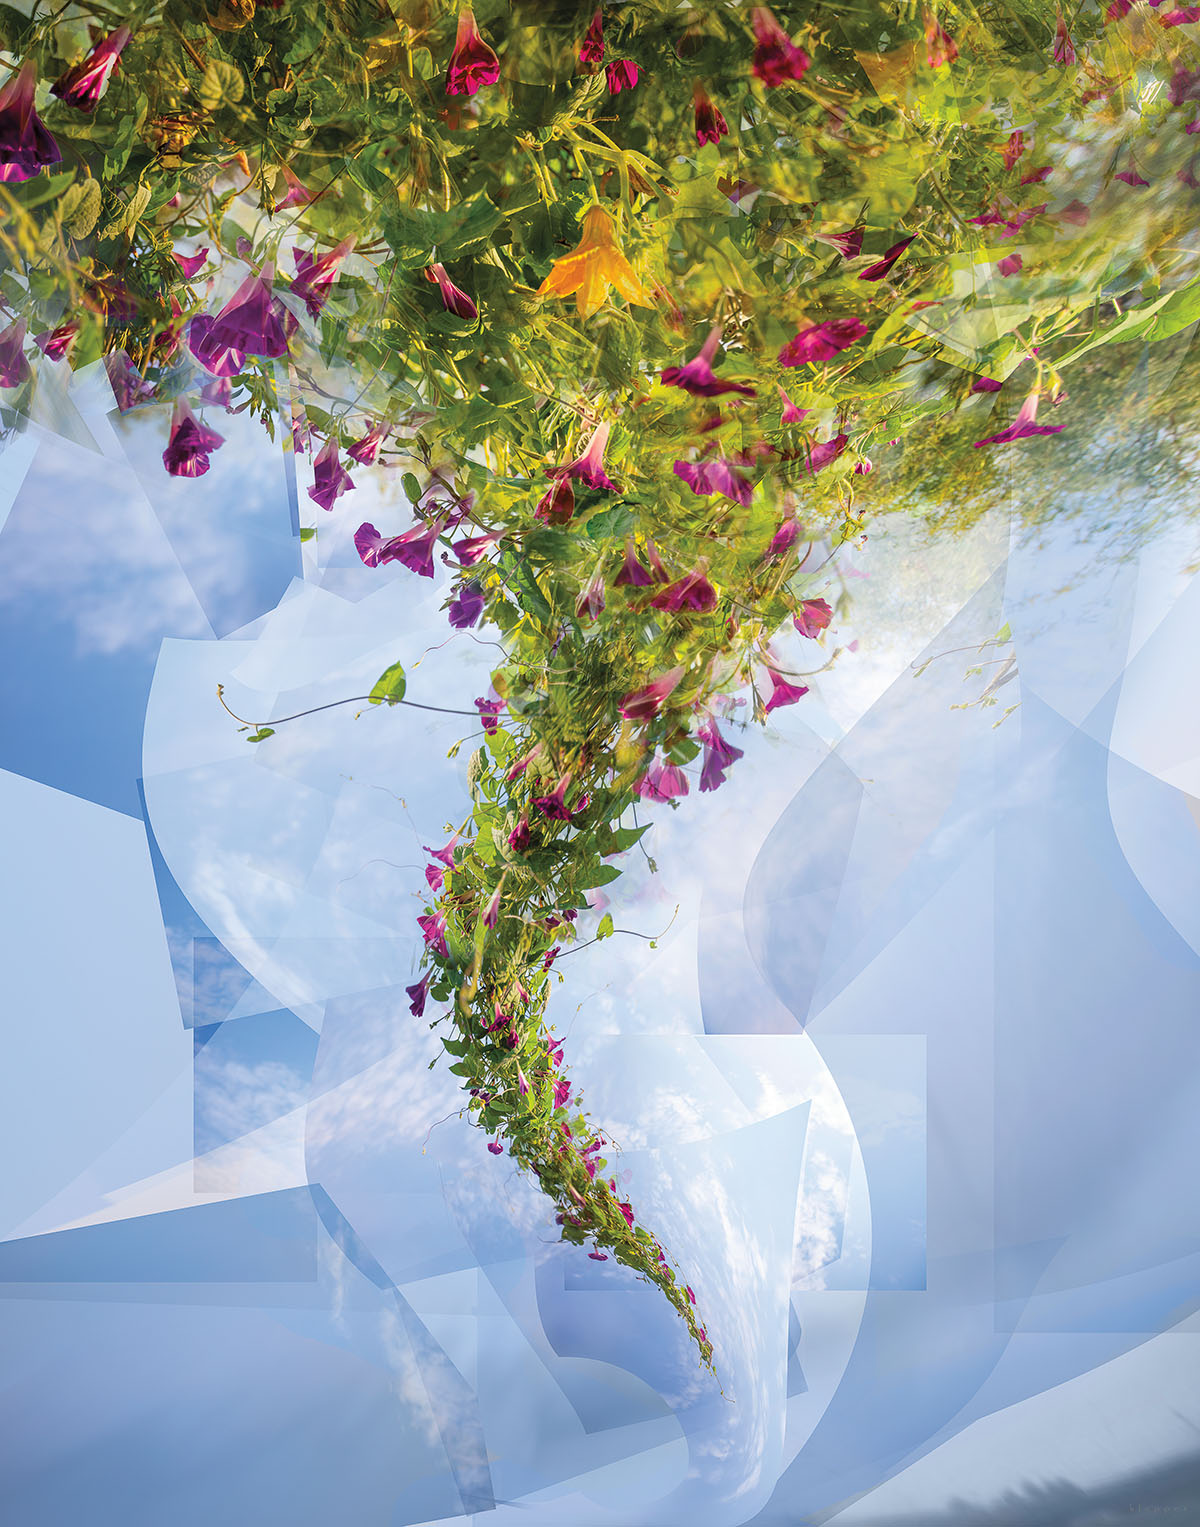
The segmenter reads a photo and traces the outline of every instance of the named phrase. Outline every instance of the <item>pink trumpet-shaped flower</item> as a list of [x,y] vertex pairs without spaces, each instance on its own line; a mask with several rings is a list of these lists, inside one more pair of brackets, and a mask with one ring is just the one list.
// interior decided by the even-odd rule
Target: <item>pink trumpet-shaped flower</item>
[[113,390],[115,402],[122,413],[153,398],[155,390],[153,384],[145,380],[131,361],[125,350],[111,352],[104,357],[105,370]]
[[799,423],[812,411],[809,409],[801,408],[792,401],[782,386],[776,384],[782,403],[781,424]]
[[790,518],[783,521],[776,531],[764,554],[764,559],[789,552],[801,533],[801,524],[794,518]]
[[895,243],[886,250],[882,258],[859,273],[858,280],[875,281],[885,278],[904,252],[914,240],[914,236],[908,236]]
[[598,64],[602,62],[604,53],[602,9],[597,9],[590,23],[581,46],[579,56],[580,62],[584,64]]
[[501,698],[494,696],[490,698],[477,697],[473,702],[479,714],[481,724],[486,735],[494,736],[498,729],[497,717],[506,707],[506,702]]
[[355,533],[354,542],[363,563],[370,567],[378,567],[392,561],[398,561],[421,576],[433,578],[434,574],[433,548],[444,523],[438,519],[427,523],[421,522],[402,534],[384,539],[370,522],[362,524]]
[[607,65],[605,71],[607,87],[610,95],[620,94],[623,89],[632,89],[639,81],[639,68],[632,60],[621,60]]
[[604,454],[612,427],[610,422],[604,422],[594,430],[586,446],[578,457],[563,466],[545,469],[546,476],[557,480],[574,479],[593,489],[620,492],[618,486],[607,476],[604,465]]
[[752,75],[769,88],[776,88],[790,81],[800,81],[812,62],[805,50],[794,43],[766,7],[756,7],[751,14],[756,46],[752,61]]
[[686,775],[680,767],[655,759],[635,786],[635,793],[640,797],[654,801],[662,802],[685,796],[690,792]]
[[564,524],[571,519],[575,506],[574,493],[570,477],[563,476],[556,479],[536,505],[535,514],[537,518],[548,524]]
[[411,1000],[410,1012],[414,1016],[419,1017],[423,1016],[429,987],[433,977],[433,972],[429,971],[419,982],[406,987],[406,993]]
[[24,384],[31,375],[31,369],[24,353],[24,343],[26,327],[23,319],[6,328],[0,335],[0,388],[15,388]]
[[486,556],[503,538],[504,531],[496,531],[482,534],[476,537],[454,543],[451,549],[462,566],[474,566]]
[[1061,432],[1066,426],[1046,426],[1036,424],[1036,418],[1040,394],[1036,390],[1027,396],[1016,418],[1010,426],[994,435],[973,443],[976,449],[993,443],[1005,443],[1032,436],[1045,435]]
[[471,298],[451,281],[441,263],[435,263],[424,271],[426,279],[437,283],[444,308],[458,317],[467,321],[472,321],[478,317],[477,306]]
[[974,381],[970,389],[970,393],[993,393],[1002,389],[1002,382],[982,375]]
[[1127,15],[1132,8],[1134,0],[1112,0],[1106,11],[1106,21],[1112,21],[1122,19]]
[[306,205],[313,200],[313,194],[291,170],[285,162],[279,166],[286,185],[284,196],[275,202],[275,212],[281,211],[295,205]]
[[448,607],[449,624],[455,629],[464,630],[473,627],[479,619],[485,606],[485,599],[479,585],[473,581],[467,581],[461,585]]
[[347,455],[361,465],[372,465],[377,461],[385,433],[381,425],[376,424],[371,426],[366,435],[347,448]]
[[650,601],[652,607],[673,614],[686,609],[700,613],[707,613],[715,607],[717,600],[716,592],[706,575],[707,559],[702,558],[693,570],[678,581],[665,588]]
[[354,488],[353,480],[340,462],[337,440],[332,434],[314,460],[314,484],[308,491],[309,497],[326,511],[331,511],[335,500],[343,493]]
[[548,819],[569,822],[589,805],[589,799],[586,795],[577,800],[575,807],[571,808],[566,805],[566,793],[570,789],[572,777],[569,771],[560,778],[553,792],[547,795],[533,798],[532,804]]
[[843,433],[839,433],[827,441],[814,444],[807,457],[806,466],[809,473],[814,474],[839,457],[848,443],[848,436]]
[[519,853],[523,853],[528,846],[531,838],[528,820],[523,817],[508,835],[506,840],[509,846]]
[[291,283],[291,290],[303,300],[310,316],[316,319],[327,301],[341,265],[354,248],[355,240],[351,237],[342,241],[325,255],[317,256],[294,246],[292,253],[297,272]]
[[856,318],[827,320],[801,331],[780,350],[778,359],[781,365],[787,367],[829,360],[864,337],[868,331],[866,325]]
[[250,274],[213,320],[209,338],[211,344],[224,346],[233,351],[268,358],[277,358],[287,353],[287,339],[284,327],[286,311],[273,293],[274,263],[269,261],[258,274]]
[[954,61],[958,56],[957,46],[953,38],[941,26],[934,15],[927,10],[924,14],[924,31],[926,46],[926,58],[929,67],[936,69]]
[[725,780],[725,771],[739,758],[743,756],[743,751],[731,745],[721,734],[715,720],[710,720],[706,725],[697,729],[697,737],[706,745],[699,788],[702,793],[716,790]]
[[1062,65],[1068,66],[1076,63],[1076,52],[1068,31],[1065,19],[1059,10],[1056,24],[1055,41],[1052,53],[1053,61]]
[[1149,185],[1148,181],[1140,175],[1136,169],[1130,169],[1116,174],[1114,178],[1132,187],[1144,187]]
[[199,400],[202,404],[226,408],[227,412],[232,392],[232,383],[229,377],[214,377],[210,376],[199,394]]
[[519,1094],[523,1097],[527,1096],[530,1090],[529,1083],[523,1072],[522,1068],[518,1065],[517,1070],[518,1086]]
[[625,556],[623,564],[614,581],[614,586],[647,587],[652,585],[656,580],[655,576],[643,565],[637,555],[632,538],[627,538],[625,545]]
[[174,404],[169,441],[163,453],[163,462],[169,474],[175,476],[196,477],[206,474],[210,465],[209,457],[223,442],[223,437],[197,420],[186,400],[180,398]]
[[808,692],[808,686],[789,683],[774,669],[768,666],[768,672],[772,682],[772,693],[764,707],[764,711],[767,715],[776,708],[796,702]]
[[464,4],[459,13],[455,44],[449,61],[446,82],[446,94],[453,95],[464,93],[474,95],[481,86],[494,84],[499,76],[499,60],[494,50],[483,41],[477,29],[471,7]]
[[554,1104],[556,1108],[564,1106],[569,1099],[571,1090],[570,1083],[562,1079],[557,1079],[554,1085]]
[[1011,170],[1025,151],[1025,133],[1018,129],[1012,131],[1001,150],[1005,170]]
[[441,849],[435,849],[426,845],[422,845],[424,851],[447,868],[452,870],[455,866],[455,849],[460,835],[456,833],[452,839]]
[[105,90],[111,75],[116,70],[121,52],[130,39],[131,33],[128,27],[122,26],[95,44],[84,60],[68,69],[51,87],[51,92],[66,103],[86,113],[92,112]]
[[698,81],[694,86],[693,91],[695,130],[697,141],[701,146],[707,143],[716,144],[729,132],[728,124],[724,116]]
[[735,471],[731,462],[723,458],[713,458],[694,463],[675,461],[673,469],[674,473],[689,485],[694,493],[701,495],[723,494],[744,506],[749,504],[753,491],[753,483]]
[[78,321],[71,320],[49,331],[34,337],[34,342],[50,361],[60,361],[70,350],[78,334],[80,326]]
[[800,611],[793,616],[793,623],[797,631],[804,637],[815,638],[830,625],[833,612],[825,598],[815,598],[803,601]]
[[221,378],[233,377],[244,369],[246,356],[244,351],[231,347],[213,336],[215,320],[211,315],[203,314],[190,319],[186,333],[186,346],[193,356],[211,375]]
[[426,866],[424,872],[427,884],[435,895],[440,895],[444,887],[445,871],[441,866],[431,864]]
[[441,913],[435,912],[418,917],[417,922],[422,930],[425,946],[433,948],[444,958],[449,958],[449,953],[445,938],[447,926],[445,918]]
[[484,926],[490,930],[495,928],[498,919],[501,896],[501,887],[498,886],[489,900],[484,910],[482,919]]
[[488,1151],[495,1155],[503,1154],[503,1148],[499,1140],[495,1141],[489,1141],[487,1144]]
[[658,715],[666,698],[672,693],[683,677],[684,670],[681,666],[669,670],[647,685],[622,697],[619,708],[621,716],[628,720],[645,722]]
[[712,365],[720,339],[720,324],[714,324],[700,351],[694,359],[681,366],[669,366],[662,371],[661,378],[664,385],[676,386],[696,396],[712,397],[735,392],[748,397],[756,396],[756,389],[749,385],[721,379],[713,370]]
[[1018,273],[1023,267],[1023,259],[1020,253],[1015,253],[997,262],[997,269],[1000,275],[1007,277]]
[[861,227],[855,227],[842,233],[830,234],[820,234],[816,237],[822,242],[830,244],[846,259],[855,259],[860,253],[865,229]]
[[1182,25],[1193,24],[1200,20],[1200,6],[1192,6],[1188,7],[1177,8],[1160,16],[1160,24],[1165,28],[1171,28]]
[[575,602],[575,614],[580,620],[596,621],[605,608],[605,600],[606,584],[602,568],[598,568],[581,590]]
[[192,255],[182,255],[177,252],[173,252],[173,257],[186,279],[190,279],[197,275],[207,261],[210,249],[206,245],[204,248]]
[[23,182],[37,175],[42,168],[61,162],[62,157],[56,141],[44,126],[34,107],[37,74],[33,60],[27,60],[0,88],[0,182]]

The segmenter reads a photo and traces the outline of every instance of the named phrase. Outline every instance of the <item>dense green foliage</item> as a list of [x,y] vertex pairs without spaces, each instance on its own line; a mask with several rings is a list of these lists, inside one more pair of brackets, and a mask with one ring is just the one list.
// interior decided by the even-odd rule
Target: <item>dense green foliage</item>
[[[474,16],[437,2],[215,0],[212,9],[174,1],[133,7],[74,4],[31,18],[0,4],[0,43],[38,79],[37,111],[62,156],[0,186],[0,293],[18,320],[3,336],[6,410],[20,412],[37,373],[12,359],[26,339],[59,331],[71,366],[107,355],[119,398],[220,399],[226,385],[272,429],[286,382],[300,445],[322,439],[315,502],[352,491],[340,452],[391,471],[395,524],[359,532],[360,553],[386,577],[432,574],[435,549],[456,548],[451,619],[496,627],[508,655],[494,676],[498,725],[471,761],[471,813],[430,878],[427,981],[413,995],[450,1004],[445,1041],[477,1117],[554,1200],[566,1240],[593,1243],[660,1286],[686,1320],[706,1362],[713,1354],[683,1281],[597,1161],[600,1135],[571,1094],[542,1016],[556,948],[642,830],[627,825],[635,795],[671,799],[704,749],[703,788],[715,788],[732,759],[713,720],[719,697],[749,682],[757,718],[804,693],[770,643],[787,621],[816,641],[828,614],[807,588],[800,554],[813,536],[854,537],[890,464],[932,427],[987,453],[1045,449],[1036,435],[1070,426],[1070,404],[1045,421],[1071,370],[1109,341],[1169,339],[1200,317],[1190,123],[1200,91],[1191,13],[1117,4],[1060,11],[1043,0],[966,0],[932,9],[897,0],[782,4],[772,13],[728,3],[481,4]],[[216,361],[189,318],[215,312],[206,277],[237,269],[261,336]],[[131,34],[94,110],[46,93],[88,50],[123,25]],[[195,474],[215,446],[178,410],[167,468]],[[402,699],[402,673],[388,670],[375,698]],[[12,108],[0,132],[0,165],[18,130]],[[191,277],[179,259],[208,248]]]

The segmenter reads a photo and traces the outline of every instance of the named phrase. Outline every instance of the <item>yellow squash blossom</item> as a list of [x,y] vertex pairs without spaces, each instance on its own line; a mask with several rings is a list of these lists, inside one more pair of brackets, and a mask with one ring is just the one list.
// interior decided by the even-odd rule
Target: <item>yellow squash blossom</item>
[[585,319],[598,310],[606,299],[611,285],[630,302],[651,306],[654,300],[640,282],[616,242],[613,220],[605,209],[597,205],[590,208],[583,219],[583,237],[571,253],[555,261],[549,273],[538,289],[538,296],[568,296],[575,293],[579,315]]

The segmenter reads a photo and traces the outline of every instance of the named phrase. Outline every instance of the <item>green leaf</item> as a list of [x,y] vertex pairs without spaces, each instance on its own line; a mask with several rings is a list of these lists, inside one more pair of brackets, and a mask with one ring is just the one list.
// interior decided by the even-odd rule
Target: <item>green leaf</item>
[[612,917],[610,913],[605,913],[597,927],[596,938],[603,939],[612,935],[614,931],[614,925]]
[[246,741],[253,743],[262,742],[276,733],[274,728],[264,726],[246,737]]
[[403,666],[398,662],[389,667],[376,682],[369,694],[369,701],[374,704],[388,703],[393,704],[403,699],[406,689],[406,678]]
[[219,59],[210,59],[200,81],[195,87],[195,93],[200,105],[207,111],[217,111],[221,106],[236,104],[241,100],[244,92],[244,78],[240,68],[233,64]]
[[299,538],[301,542],[305,542],[316,537],[317,531],[315,527],[301,527],[299,534]]

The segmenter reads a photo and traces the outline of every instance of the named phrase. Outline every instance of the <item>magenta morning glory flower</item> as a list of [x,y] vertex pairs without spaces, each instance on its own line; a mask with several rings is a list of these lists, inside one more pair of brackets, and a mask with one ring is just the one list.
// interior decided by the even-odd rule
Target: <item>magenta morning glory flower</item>
[[605,70],[607,87],[610,94],[618,94],[624,89],[631,89],[638,83],[639,75],[638,65],[629,60],[621,60],[607,65]]
[[37,75],[33,62],[28,60],[0,88],[0,182],[23,182],[37,175],[42,168],[61,162],[61,153],[54,138],[43,125],[34,108]]
[[453,869],[455,865],[455,850],[460,834],[456,833],[452,839],[441,849],[435,849],[423,844],[422,849],[449,869]]
[[173,252],[173,257],[185,277],[189,279],[195,276],[207,261],[210,249],[206,246],[193,255],[182,255],[177,252]]
[[791,550],[801,531],[800,523],[794,518],[790,518],[783,521],[776,531],[764,554],[764,559],[777,555],[784,554]]
[[775,670],[768,666],[768,673],[772,682],[772,693],[763,708],[766,715],[776,708],[794,703],[808,692],[808,686],[791,684],[787,681]]
[[1124,18],[1132,7],[1134,0],[1112,0],[1106,11],[1106,21],[1112,21]]
[[483,915],[483,925],[490,930],[495,928],[498,919],[501,896],[501,887],[498,886],[486,906]]
[[544,796],[534,797],[532,803],[543,815],[552,820],[568,822],[585,810],[589,802],[589,797],[583,795],[577,802],[573,809],[566,805],[565,796],[570,787],[572,777],[569,771],[560,778],[553,792]]
[[614,581],[614,586],[649,587],[656,581],[654,576],[646,569],[637,556],[632,538],[627,538],[625,544],[625,555],[623,564]]
[[848,443],[848,436],[843,433],[839,433],[827,441],[814,444],[807,456],[806,467],[810,474],[814,474],[839,457]]
[[674,473],[689,485],[695,494],[706,495],[722,493],[744,506],[749,505],[753,490],[753,482],[734,471],[732,463],[725,458],[711,458],[705,461],[692,463],[676,461],[673,468]]
[[729,130],[725,117],[698,81],[694,86],[693,92],[695,131],[697,140],[700,145],[708,143],[717,144],[722,137],[728,134]]
[[595,1260],[600,1261],[609,1260],[607,1253],[597,1251],[593,1251],[588,1253],[589,1258]]
[[312,193],[292,171],[287,164],[281,164],[279,168],[283,176],[287,188],[283,196],[273,204],[276,213],[295,205],[306,205],[314,199]]
[[169,474],[174,476],[197,477],[203,475],[209,470],[211,453],[223,443],[223,437],[197,420],[186,400],[181,398],[176,401],[173,409],[169,441],[163,453],[163,462]]
[[424,271],[426,279],[438,285],[443,305],[445,309],[461,319],[472,321],[478,317],[477,306],[471,298],[451,281],[441,263],[435,263]]
[[314,482],[307,495],[324,510],[331,511],[335,500],[343,493],[355,487],[351,476],[340,463],[337,440],[332,434],[314,460]]
[[675,689],[683,676],[684,668],[680,666],[666,672],[644,687],[626,694],[620,702],[619,710],[622,717],[635,721],[648,721],[658,715],[665,700]]
[[417,921],[422,930],[425,943],[428,947],[434,948],[443,958],[449,958],[449,953],[444,936],[447,928],[446,920],[442,914],[435,912],[418,917]]
[[498,730],[497,717],[506,707],[506,702],[498,697],[487,698],[477,697],[473,702],[479,714],[480,720],[486,735],[494,736]]
[[841,233],[815,235],[819,241],[830,244],[846,259],[853,259],[860,255],[864,232],[863,227],[855,227]]
[[926,59],[930,68],[939,68],[955,60],[958,56],[957,44],[947,31],[943,28],[932,13],[925,11],[924,26],[926,46]]
[[429,971],[419,982],[406,987],[406,993],[411,1000],[410,1012],[414,1016],[419,1017],[423,1016],[429,987],[433,977],[433,972]]
[[0,388],[14,388],[20,386],[31,377],[31,369],[24,353],[25,322],[22,320],[8,326],[0,335]]
[[710,720],[708,724],[699,728],[696,735],[705,744],[705,750],[699,788],[701,792],[711,792],[725,782],[725,771],[739,758],[743,756],[743,751],[731,745],[721,734],[715,720]]
[[485,533],[473,538],[463,540],[453,544],[451,549],[462,566],[474,566],[503,539],[503,531]]
[[326,302],[341,266],[354,247],[355,240],[348,237],[324,255],[318,257],[295,246],[292,251],[297,273],[291,282],[291,290],[304,301],[310,317],[317,318]]
[[603,59],[604,54],[602,9],[597,9],[588,28],[580,49],[579,59],[582,64],[599,64]]
[[782,386],[776,384],[782,403],[781,424],[797,423],[803,420],[812,410],[801,408],[792,401]]
[[70,350],[78,334],[80,326],[77,321],[72,320],[49,331],[34,337],[34,342],[50,361],[60,361]]
[[1181,65],[1176,68],[1168,87],[1168,96],[1173,105],[1184,105],[1187,101],[1200,99],[1200,69],[1190,70]]
[[484,597],[479,585],[473,581],[467,581],[462,584],[448,607],[449,622],[454,629],[464,630],[473,627],[479,619],[485,604]]
[[530,830],[527,818],[522,818],[514,829],[507,836],[507,844],[517,852],[524,852],[530,841]]
[[559,1078],[554,1085],[554,1108],[563,1107],[569,1099],[571,1090],[569,1082]]
[[272,291],[274,264],[268,261],[259,273],[251,273],[212,321],[207,342],[246,354],[269,358],[277,358],[287,353],[287,339],[284,327],[286,311]]
[[830,625],[833,612],[827,601],[821,597],[803,601],[800,611],[793,616],[793,623],[797,631],[804,637],[815,638]]
[[1023,259],[1020,253],[1015,253],[997,262],[997,269],[1000,275],[1007,277],[1018,273],[1023,267]]
[[1076,63],[1076,52],[1068,31],[1066,21],[1062,14],[1060,9],[1057,14],[1055,41],[1052,53],[1053,61],[1062,65],[1068,66]]
[[433,547],[443,526],[441,518],[427,523],[420,522],[404,533],[387,539],[383,538],[372,524],[364,522],[355,533],[354,543],[364,564],[370,567],[378,567],[392,561],[398,561],[421,576],[433,578],[434,574]]
[[1192,24],[1200,20],[1200,5],[1182,8],[1177,8],[1160,16],[1160,24],[1165,28],[1171,28],[1181,25]]
[[696,396],[713,397],[729,393],[736,393],[749,397],[756,396],[756,389],[749,385],[721,379],[711,368],[720,338],[721,324],[714,324],[697,357],[682,366],[669,366],[662,371],[661,380],[664,385],[676,386]]
[[563,524],[571,519],[574,508],[574,494],[571,480],[567,475],[557,479],[539,501],[535,509],[535,516],[547,524]]
[[578,618],[593,622],[597,620],[605,607],[606,584],[602,568],[598,568],[581,590],[575,602],[575,613]]
[[92,112],[105,90],[111,75],[117,67],[119,55],[131,37],[130,28],[122,26],[98,42],[81,62],[69,68],[51,87],[51,92],[67,104],[87,113]]
[[377,461],[385,433],[381,425],[376,424],[371,426],[367,434],[347,448],[347,455],[360,464],[371,465]]
[[1017,417],[1010,426],[994,435],[973,443],[976,449],[993,443],[1004,443],[1032,436],[1045,435],[1061,432],[1066,426],[1049,426],[1039,425],[1035,423],[1040,395],[1036,391],[1029,394],[1023,403]]
[[476,26],[470,5],[464,5],[459,12],[455,44],[449,61],[446,83],[446,93],[452,95],[463,93],[473,95],[482,86],[495,83],[499,76],[499,62],[495,51],[483,41]]
[[1026,144],[1025,133],[1020,129],[1012,131],[1001,150],[1005,170],[1011,170],[1025,151]]
[[1147,187],[1150,183],[1140,175],[1135,168],[1117,173],[1114,178],[1132,187]]
[[686,796],[689,792],[688,778],[680,767],[655,759],[634,788],[638,796],[654,801],[665,802],[674,798]]
[[604,465],[604,454],[611,430],[611,423],[606,422],[599,425],[593,432],[586,446],[578,457],[562,466],[544,469],[547,476],[556,480],[574,479],[593,489],[620,492],[619,488],[607,475]]
[[155,390],[153,384],[147,382],[133,365],[126,351],[122,350],[109,353],[104,359],[105,370],[113,389],[115,402],[122,413],[152,398]]
[[895,243],[887,249],[880,260],[861,271],[858,276],[858,280],[873,281],[880,280],[887,276],[900,257],[913,241],[915,236],[908,236]]
[[801,331],[780,350],[778,359],[782,366],[791,367],[802,364],[821,362],[831,359],[866,335],[868,327],[857,318],[830,319]]
[[970,389],[970,393],[992,393],[1001,390],[1003,383],[994,379],[982,375],[974,381]]
[[489,1141],[486,1148],[493,1154],[498,1155],[503,1153],[503,1147],[497,1139],[496,1141]]
[[665,588],[651,599],[651,607],[674,614],[686,609],[700,613],[710,612],[715,606],[717,601],[716,591],[706,577],[707,559],[702,558],[693,570],[681,579]]
[[213,376],[226,378],[234,376],[244,369],[246,356],[244,351],[229,346],[222,340],[214,338],[213,331],[215,320],[210,314],[194,316],[187,325],[186,344],[193,357]]
[[767,7],[756,7],[752,13],[752,24],[757,45],[752,60],[752,75],[769,88],[776,88],[792,80],[800,81],[812,62],[804,49],[794,44]]

